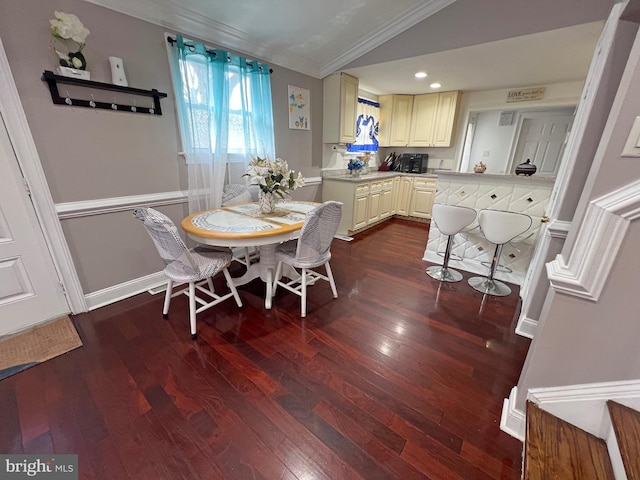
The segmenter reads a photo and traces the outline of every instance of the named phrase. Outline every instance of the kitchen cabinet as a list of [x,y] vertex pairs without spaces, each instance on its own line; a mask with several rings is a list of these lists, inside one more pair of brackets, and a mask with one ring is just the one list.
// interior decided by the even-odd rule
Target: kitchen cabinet
[[411,199],[409,211],[409,215],[414,217],[430,219],[433,205],[436,193],[437,181],[435,178],[427,178],[415,177],[414,179]]
[[391,213],[392,215],[397,213],[398,199],[400,187],[400,175],[393,178],[392,192],[391,199]]
[[411,216],[422,218],[430,218],[433,201],[435,196],[437,179],[432,177],[401,175],[362,181],[353,181],[328,177],[323,179],[323,201],[335,200],[343,203],[341,222],[336,233],[343,235],[349,235],[373,225],[377,224],[394,215]]
[[440,93],[417,95],[414,98],[409,145],[416,147],[449,147],[450,148],[459,94],[458,90]]
[[323,143],[355,143],[356,137],[357,104],[359,83],[357,78],[344,73],[340,72],[328,76],[323,81]]
[[382,188],[380,198],[379,218],[384,219],[390,217],[393,213],[393,188],[395,179],[390,178],[382,181]]
[[414,147],[451,147],[453,131],[459,96],[459,91],[446,92],[417,95],[383,95],[378,98],[380,105],[379,140],[381,146]]
[[380,145],[385,146],[406,146],[409,142],[410,129],[414,99],[413,95],[383,95],[378,97],[378,101],[380,105],[379,136],[378,135]]
[[404,216],[408,216],[409,214],[410,205],[413,187],[414,178],[410,176],[401,176],[400,181],[397,203],[396,214]]
[[357,184],[355,187],[355,198],[352,225],[352,230],[357,230],[366,226],[368,222],[369,198],[369,184]]

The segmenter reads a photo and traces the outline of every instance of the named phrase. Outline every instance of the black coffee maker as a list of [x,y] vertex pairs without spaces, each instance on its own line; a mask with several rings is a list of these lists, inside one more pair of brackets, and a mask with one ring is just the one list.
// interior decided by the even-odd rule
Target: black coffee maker
[[428,159],[428,154],[424,153],[405,153],[400,156],[399,165],[398,171],[406,173],[415,173],[417,174],[426,173],[427,169]]

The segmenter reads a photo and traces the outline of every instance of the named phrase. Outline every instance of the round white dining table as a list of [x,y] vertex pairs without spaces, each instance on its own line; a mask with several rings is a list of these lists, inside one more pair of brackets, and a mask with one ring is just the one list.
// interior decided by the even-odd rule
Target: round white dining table
[[[298,237],[307,213],[321,204],[313,202],[283,201],[277,204],[276,211],[272,214],[261,214],[256,203],[213,209],[195,213],[183,219],[181,226],[190,238],[201,244],[223,247],[258,247],[260,256],[258,261],[250,265],[243,276],[232,278],[235,286],[243,285],[257,278],[261,278],[266,284],[265,309],[271,309],[274,276],[276,268],[275,249],[281,243]],[[290,271],[283,272],[283,276],[293,278],[299,275],[290,267]]]

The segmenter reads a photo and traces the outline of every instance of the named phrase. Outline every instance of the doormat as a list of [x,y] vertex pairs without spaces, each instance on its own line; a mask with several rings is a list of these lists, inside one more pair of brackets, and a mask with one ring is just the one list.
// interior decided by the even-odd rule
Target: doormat
[[76,330],[68,316],[64,316],[49,322],[41,324],[27,330],[0,338],[0,380],[81,346],[83,345]]

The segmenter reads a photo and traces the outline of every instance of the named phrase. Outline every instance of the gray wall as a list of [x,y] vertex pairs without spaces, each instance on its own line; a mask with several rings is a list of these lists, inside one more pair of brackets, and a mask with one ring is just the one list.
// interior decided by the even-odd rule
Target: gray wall
[[[185,163],[179,156],[178,130],[163,28],[80,0],[12,0],[0,2],[0,33],[54,202],[63,203],[186,190],[187,180]],[[111,82],[108,56],[117,56],[123,59],[129,86],[147,89],[155,88],[169,95],[161,101],[163,116],[156,116],[53,105],[47,86],[41,79],[43,70],[55,70],[57,58],[49,46],[51,41],[49,22],[55,10],[76,14],[91,32],[84,51],[93,80]],[[85,294],[93,292],[159,271],[163,267],[145,232],[128,211],[61,220],[62,226]],[[308,177],[319,176],[322,160],[322,84],[319,80],[273,65],[272,87],[277,155],[287,160],[293,168]],[[288,130],[288,84],[310,89],[312,131]],[[178,223],[187,213],[185,203],[160,208]],[[294,193],[294,198],[319,200],[321,195],[316,185]],[[67,88],[60,88],[62,96]],[[190,32],[179,32],[188,37]]]

